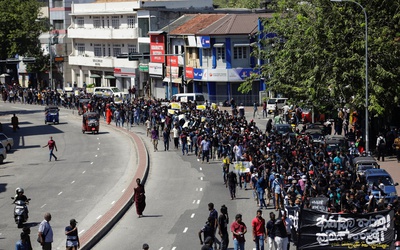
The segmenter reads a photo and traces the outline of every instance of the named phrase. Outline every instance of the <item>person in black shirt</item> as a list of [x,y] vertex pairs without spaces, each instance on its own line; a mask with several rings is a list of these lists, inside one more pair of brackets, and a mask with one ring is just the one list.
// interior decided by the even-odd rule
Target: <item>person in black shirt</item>
[[279,218],[275,221],[274,226],[273,235],[274,233],[275,238],[274,238],[277,249],[282,249],[286,250],[287,249],[288,241],[288,236],[285,223],[286,223],[284,219],[283,218],[282,213],[283,212],[279,211]]
[[222,205],[220,210],[221,214],[219,216],[218,220],[218,224],[219,234],[221,238],[221,250],[227,250],[227,248],[229,244],[229,237],[228,230],[229,218],[227,208],[225,205]]

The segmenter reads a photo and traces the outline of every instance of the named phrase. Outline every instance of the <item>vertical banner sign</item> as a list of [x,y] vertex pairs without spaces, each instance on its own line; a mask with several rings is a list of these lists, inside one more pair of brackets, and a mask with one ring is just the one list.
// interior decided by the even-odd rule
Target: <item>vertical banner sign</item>
[[150,61],[153,63],[164,63],[165,55],[165,50],[164,35],[161,34],[157,35],[151,34],[150,37]]
[[297,245],[298,238],[297,236],[298,234],[299,218],[300,207],[294,207],[286,206],[285,208],[287,215],[288,218],[292,221],[293,225],[292,229],[291,230],[291,237],[293,242]]
[[307,249],[339,250],[356,249],[364,250],[369,249],[392,249],[395,234],[394,229],[394,223],[393,219],[394,215],[394,210],[385,210],[372,213],[358,214],[346,214],[328,213],[320,211],[308,209],[302,209],[300,216],[298,250]]

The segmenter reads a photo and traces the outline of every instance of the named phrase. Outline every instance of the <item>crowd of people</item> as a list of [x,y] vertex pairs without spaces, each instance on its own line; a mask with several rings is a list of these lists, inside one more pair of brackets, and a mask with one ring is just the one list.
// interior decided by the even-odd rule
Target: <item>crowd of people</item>
[[[295,131],[295,137],[290,133],[280,134],[272,129],[259,127],[254,120],[246,119],[244,112],[240,112],[232,105],[232,111],[216,109],[207,104],[204,109],[199,110],[196,103],[182,103],[180,111],[169,108],[166,100],[159,100],[140,98],[130,98],[119,104],[113,102],[112,98],[85,95],[84,98],[91,98],[85,109],[97,112],[109,125],[113,121],[116,126],[144,126],[154,145],[154,151],[163,150],[170,150],[169,143],[173,142],[175,150],[181,150],[183,155],[191,155],[203,164],[212,161],[221,162],[221,181],[228,187],[230,199],[236,199],[236,190],[238,186],[252,189],[256,207],[260,209],[273,209],[279,212],[278,216],[272,213],[269,221],[262,226],[252,222],[253,239],[256,243],[257,249],[263,249],[263,241],[269,242],[270,250],[273,245],[277,249],[288,249],[291,231],[289,222],[284,211],[288,207],[310,207],[310,197],[326,197],[328,201],[328,213],[363,213],[391,209],[395,210],[395,222],[396,230],[400,230],[400,204],[398,200],[390,204],[385,204],[384,195],[379,183],[368,185],[364,177],[355,173],[351,160],[355,157],[354,152],[347,148],[328,153],[323,143],[315,143],[306,129]],[[229,230],[233,238],[235,249],[244,249],[244,236],[247,231],[240,214],[236,215],[233,223],[228,227],[229,219],[226,208],[222,207],[220,217],[210,213],[206,226],[200,232],[200,243],[207,245],[218,244],[221,249],[227,249],[229,239],[227,235]],[[79,98],[73,97],[68,103],[67,107],[79,109]],[[62,105],[56,94],[49,94],[44,100],[53,100],[54,104]],[[379,198],[372,196],[372,189],[378,189],[383,193]],[[361,133],[352,133],[352,140],[360,141]],[[27,103],[36,103],[41,99],[33,97]],[[162,140],[164,148],[158,148],[158,140]],[[359,127],[359,120],[354,120],[354,127]],[[256,218],[261,221],[258,211]],[[216,236],[217,231],[221,241]]]

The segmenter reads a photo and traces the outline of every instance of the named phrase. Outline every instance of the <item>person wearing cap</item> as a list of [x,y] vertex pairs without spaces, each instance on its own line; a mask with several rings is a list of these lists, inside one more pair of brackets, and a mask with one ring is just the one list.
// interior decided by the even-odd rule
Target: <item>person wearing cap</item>
[[143,250],[149,250],[149,245],[146,243],[144,243],[142,247]]
[[70,221],[70,225],[65,228],[65,235],[67,236],[66,243],[66,250],[77,250],[79,247],[80,249],[80,243],[78,234],[78,230],[76,224],[78,223],[75,219],[71,219]]

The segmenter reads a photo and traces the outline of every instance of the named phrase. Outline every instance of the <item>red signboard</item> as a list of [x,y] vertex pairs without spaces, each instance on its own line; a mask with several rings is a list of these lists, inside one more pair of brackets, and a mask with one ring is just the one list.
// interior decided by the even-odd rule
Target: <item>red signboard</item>
[[164,35],[155,35],[151,34],[150,37],[150,61],[154,63],[164,63],[165,45],[164,41],[165,39]]
[[192,67],[186,67],[186,70],[185,75],[187,79],[193,79],[194,77],[194,71]]
[[179,66],[178,57],[178,56],[167,56],[167,61],[166,63],[169,67],[170,63],[172,67],[173,66],[177,67]]

